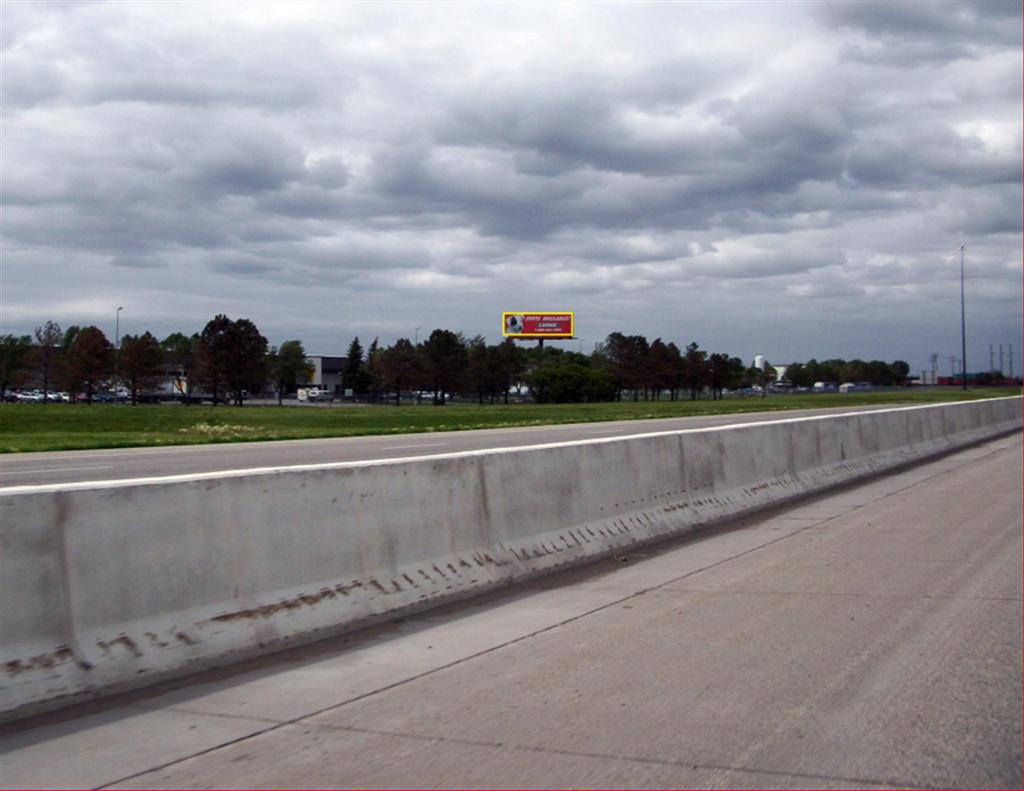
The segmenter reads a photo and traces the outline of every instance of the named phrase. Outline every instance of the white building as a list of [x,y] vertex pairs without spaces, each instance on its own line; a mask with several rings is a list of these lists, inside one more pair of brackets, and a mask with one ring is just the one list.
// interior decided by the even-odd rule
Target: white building
[[307,383],[324,389],[337,396],[342,394],[342,372],[347,362],[347,358],[338,356],[311,355],[305,359],[314,369],[311,381]]

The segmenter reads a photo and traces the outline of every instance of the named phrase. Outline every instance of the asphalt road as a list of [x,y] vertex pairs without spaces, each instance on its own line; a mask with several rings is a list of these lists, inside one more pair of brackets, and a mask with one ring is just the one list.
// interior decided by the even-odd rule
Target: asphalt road
[[500,448],[732,424],[823,414],[885,409],[877,406],[778,411],[732,415],[593,423],[515,428],[345,438],[83,451],[71,451],[0,455],[0,487],[51,484],[68,482],[114,480],[256,468],[409,457],[488,448]]
[[510,591],[167,687],[0,728],[0,784],[6,787],[216,788],[221,787],[782,787],[1021,788],[1021,438],[1018,434],[676,542],[519,586]]

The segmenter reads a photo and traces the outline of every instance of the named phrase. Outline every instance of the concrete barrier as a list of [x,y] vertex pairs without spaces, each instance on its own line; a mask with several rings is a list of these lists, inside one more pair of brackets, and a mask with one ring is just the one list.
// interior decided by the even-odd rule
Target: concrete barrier
[[112,482],[7,488],[0,497],[0,714],[8,719],[322,637],[636,545],[677,535],[717,520],[807,494],[1021,428],[1021,400],[1011,398],[807,418],[379,462],[359,462]]

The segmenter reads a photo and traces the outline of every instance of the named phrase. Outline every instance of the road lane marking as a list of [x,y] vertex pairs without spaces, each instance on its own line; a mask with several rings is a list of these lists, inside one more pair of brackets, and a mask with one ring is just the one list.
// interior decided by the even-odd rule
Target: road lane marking
[[[512,452],[523,452],[580,446],[594,446],[630,440],[727,432],[767,426],[778,426],[796,423],[817,423],[840,419],[890,413],[927,411],[932,409],[964,407],[981,403],[1021,400],[1021,395],[905,406],[875,408],[856,407],[849,411],[761,420],[698,428],[656,431],[599,438],[582,439],[529,445],[494,447],[403,457],[320,463],[295,464],[133,478],[9,486],[0,491],[0,498],[47,492],[110,489],[126,485],[137,486],[161,485],[186,482],[211,481],[252,476],[265,476],[304,472],[363,468],[377,466],[386,466],[417,461],[480,457]],[[772,416],[785,415],[787,411],[779,410]],[[413,448],[422,448],[428,446],[417,445]]]

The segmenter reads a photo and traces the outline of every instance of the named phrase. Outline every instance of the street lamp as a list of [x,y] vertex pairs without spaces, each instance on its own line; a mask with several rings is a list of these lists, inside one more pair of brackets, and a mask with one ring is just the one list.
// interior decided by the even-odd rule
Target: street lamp
[[115,403],[117,403],[118,373],[119,341],[119,316],[124,307],[118,306],[116,310],[115,331],[115,358],[114,371]]
[[966,372],[966,351],[965,318],[964,259],[965,245],[960,245],[961,259],[960,273],[961,277],[961,319],[962,341],[962,355],[961,359],[962,371],[962,389],[966,391],[967,387]]

